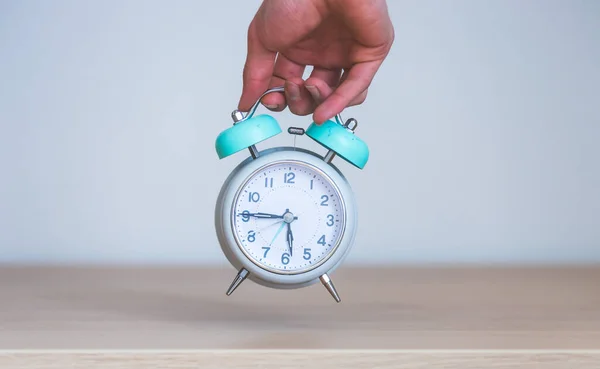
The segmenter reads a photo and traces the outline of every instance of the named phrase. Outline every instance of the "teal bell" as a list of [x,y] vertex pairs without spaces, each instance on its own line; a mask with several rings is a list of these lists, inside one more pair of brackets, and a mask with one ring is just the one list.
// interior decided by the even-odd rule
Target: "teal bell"
[[277,120],[268,114],[253,116],[262,98],[267,94],[273,92],[283,92],[283,87],[278,87],[269,90],[262,94],[249,111],[245,117],[240,110],[233,110],[232,117],[234,122],[233,126],[221,132],[217,137],[215,144],[215,148],[220,159],[224,158],[245,149],[249,150],[252,157],[255,158],[259,155],[255,145],[276,135],[282,132]]
[[[322,145],[336,154],[340,157],[358,168],[363,169],[367,162],[369,157],[369,149],[365,142],[356,136],[353,131],[356,127],[356,120],[351,118],[343,125],[340,123],[329,120],[320,125],[313,122],[306,131],[306,135]],[[350,127],[351,122],[355,122],[354,126]]]
[[[254,145],[277,135],[282,131],[276,119],[268,114],[253,116],[261,100],[266,94],[273,92],[284,92],[283,87],[275,87],[262,94],[249,111],[246,116],[238,110],[233,111],[232,116],[234,122],[233,126],[221,132],[217,137],[215,147],[219,158],[221,159],[243,150],[248,149],[253,158],[257,158],[259,154]],[[356,120],[352,118],[343,123],[339,114],[336,114],[335,121],[329,120],[320,125],[313,122],[304,133],[308,136],[329,150],[324,160],[330,163],[335,154],[356,167],[363,169],[369,159],[369,149],[365,142],[354,134],[357,124]],[[295,134],[304,134],[296,132],[289,132]]]
[[[274,136],[282,132],[277,120],[271,116],[266,114],[244,119],[237,122],[231,127],[225,130],[218,135],[216,140],[215,147],[218,155],[220,159],[224,158],[245,149],[251,149],[252,153],[253,146],[258,143]],[[234,120],[237,118],[234,114]]]

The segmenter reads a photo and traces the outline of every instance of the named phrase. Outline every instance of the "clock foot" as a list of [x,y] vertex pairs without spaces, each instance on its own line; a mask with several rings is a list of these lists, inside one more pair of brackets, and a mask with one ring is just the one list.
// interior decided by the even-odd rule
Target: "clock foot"
[[246,269],[242,268],[236,276],[226,293],[227,296],[231,295],[238,286],[245,280],[249,273]]
[[320,279],[322,283],[336,301],[338,304],[341,300],[336,290],[332,281],[327,274],[323,274],[320,278]]

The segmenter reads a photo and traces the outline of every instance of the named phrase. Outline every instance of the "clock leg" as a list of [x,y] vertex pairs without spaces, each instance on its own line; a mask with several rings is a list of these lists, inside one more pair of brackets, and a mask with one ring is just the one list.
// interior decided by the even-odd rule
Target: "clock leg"
[[255,145],[251,145],[248,149],[253,159],[256,159],[259,155],[259,153]]
[[246,269],[242,268],[238,273],[234,279],[226,293],[227,296],[231,295],[238,286],[245,280],[249,273]]
[[323,274],[320,278],[320,279],[322,283],[336,301],[338,304],[341,300],[336,290],[332,281],[328,275],[327,274]]
[[336,154],[333,150],[329,150],[326,154],[324,158],[322,159],[327,163],[331,163],[334,158]]

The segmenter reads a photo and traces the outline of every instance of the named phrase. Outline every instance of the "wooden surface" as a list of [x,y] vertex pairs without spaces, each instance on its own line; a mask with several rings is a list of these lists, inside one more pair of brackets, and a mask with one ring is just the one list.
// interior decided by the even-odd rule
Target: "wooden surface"
[[357,268],[344,267],[331,276],[343,300],[338,305],[320,284],[305,289],[286,291],[267,289],[246,280],[229,298],[224,293],[235,274],[233,269],[177,268],[44,268],[2,267],[0,271],[0,350],[0,367],[15,367],[29,362],[33,367],[63,368],[65,362],[80,362],[81,367],[153,367],[165,360],[178,367],[270,367],[268,361],[277,368],[302,367],[303,360],[314,359],[324,367],[373,367],[380,359],[379,367],[436,368],[505,367],[600,368],[600,268]]
[[550,354],[510,352],[476,353],[456,352],[452,353],[404,352],[321,352],[270,351],[264,352],[138,353],[37,353],[0,354],[0,368],[53,369],[78,368],[85,369],[108,368],[148,369],[153,368],[187,368],[191,369],[252,368],[268,369],[317,368],[371,369],[375,368],[430,369],[598,369],[600,362],[598,355],[586,353],[568,353]]

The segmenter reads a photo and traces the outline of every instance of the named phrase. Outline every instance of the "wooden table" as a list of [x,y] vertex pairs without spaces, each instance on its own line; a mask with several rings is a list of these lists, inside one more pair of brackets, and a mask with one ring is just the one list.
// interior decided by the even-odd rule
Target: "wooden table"
[[372,368],[600,368],[600,267],[557,268],[429,268],[407,267],[385,268],[351,268],[341,267],[332,277],[342,299],[338,305],[320,283],[302,290],[284,291],[268,289],[246,280],[229,298],[224,293],[236,272],[230,268],[215,269],[199,268],[0,267],[0,368],[7,368],[105,368],[148,368],[152,367],[205,368],[277,368],[316,367]]

